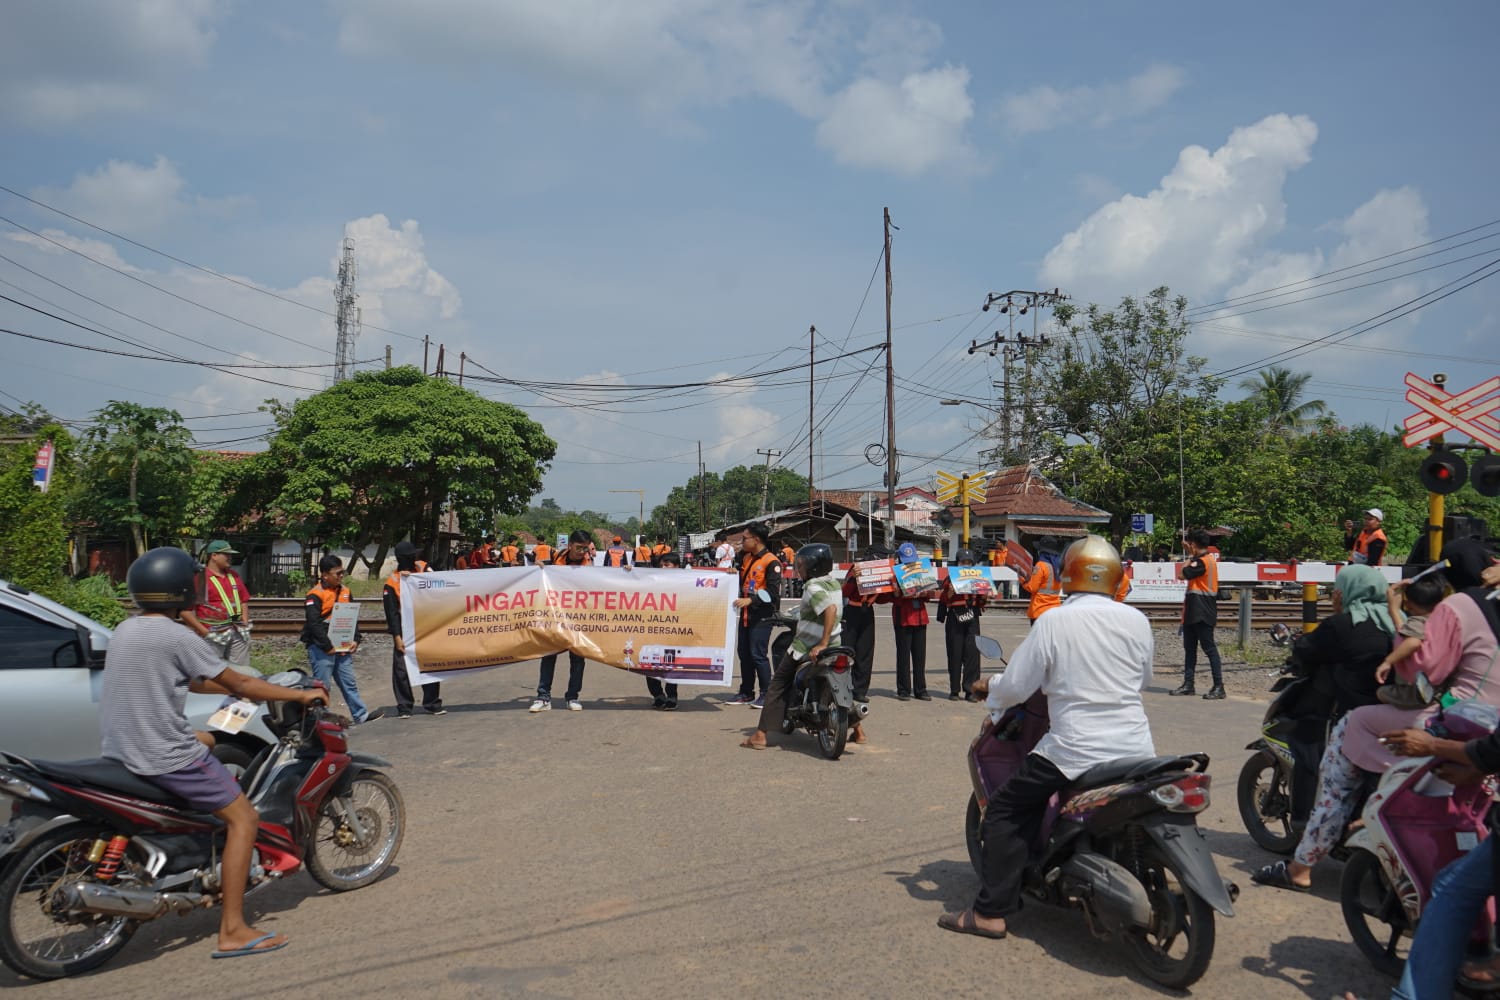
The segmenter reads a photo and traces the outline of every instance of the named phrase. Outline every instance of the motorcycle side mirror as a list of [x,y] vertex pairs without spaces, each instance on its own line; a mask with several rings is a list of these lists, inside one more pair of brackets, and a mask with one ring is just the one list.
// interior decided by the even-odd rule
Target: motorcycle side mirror
[[974,640],[977,649],[981,656],[987,659],[1004,659],[1003,647],[999,641],[989,636],[977,635]]

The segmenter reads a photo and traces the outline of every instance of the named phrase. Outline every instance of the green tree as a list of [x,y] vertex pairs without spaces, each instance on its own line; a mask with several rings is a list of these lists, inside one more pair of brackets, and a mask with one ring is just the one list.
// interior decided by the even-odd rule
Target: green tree
[[536,492],[557,447],[541,426],[514,406],[489,400],[409,366],[358,375],[290,406],[271,404],[278,428],[267,451],[255,459],[253,505],[284,520],[295,535],[353,547],[357,554],[372,543],[378,547],[370,565],[378,567],[395,541],[411,530],[418,543],[431,546],[440,512],[449,504],[459,515],[462,531],[476,536],[492,529],[497,515],[519,512]]
[[1327,408],[1323,400],[1303,400],[1311,373],[1294,373],[1283,367],[1273,366],[1241,380],[1240,386],[1261,402],[1268,412],[1267,427],[1273,433],[1286,434],[1303,433],[1310,429],[1318,418],[1325,415]]
[[[0,577],[27,588],[45,592],[62,577],[68,557],[68,528],[65,510],[67,494],[72,485],[74,442],[67,430],[57,424],[44,424],[35,428],[34,435],[7,445],[0,445]],[[46,493],[35,486],[32,474],[38,445],[50,439],[54,444],[54,473]]]
[[708,519],[703,520],[699,497],[700,478],[694,475],[682,486],[674,487],[664,502],[652,509],[645,531],[651,535],[661,534],[674,537],[681,533],[698,531],[752,519],[763,511],[772,511],[807,502],[808,484],[806,478],[785,467],[771,468],[768,473],[764,466],[740,466],[727,469],[722,475],[709,471],[702,479],[703,497]]
[[106,530],[124,531],[130,538],[132,557],[140,555],[154,543],[173,540],[182,528],[193,463],[190,433],[176,411],[113,400],[96,413],[95,422],[84,437],[80,488],[73,497],[75,518],[93,522]]

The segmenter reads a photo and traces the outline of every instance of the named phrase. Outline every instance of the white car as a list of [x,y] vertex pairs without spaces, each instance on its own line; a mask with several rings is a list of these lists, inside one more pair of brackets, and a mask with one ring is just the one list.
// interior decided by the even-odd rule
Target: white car
[[[100,757],[99,704],[105,656],[111,633],[107,627],[40,595],[0,579],[0,749],[31,758],[60,761]],[[263,722],[261,712],[236,735],[219,734],[215,755],[238,774],[246,767],[261,748],[276,741]],[[208,730],[207,720],[223,702],[223,696],[188,694],[185,707],[187,719],[195,729]]]

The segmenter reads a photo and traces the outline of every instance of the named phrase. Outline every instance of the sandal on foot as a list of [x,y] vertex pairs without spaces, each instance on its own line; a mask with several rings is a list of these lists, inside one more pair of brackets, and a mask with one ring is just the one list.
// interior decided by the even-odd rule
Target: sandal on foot
[[958,933],[973,935],[991,939],[1004,939],[1007,935],[1007,930],[993,931],[978,926],[975,912],[971,908],[955,913],[944,913],[937,920],[938,927]]
[[1291,878],[1286,861],[1280,861],[1273,864],[1267,865],[1255,872],[1251,877],[1252,882],[1270,887],[1290,890],[1295,892],[1306,893],[1311,891],[1311,886],[1298,884]]
[[277,944],[261,946],[266,942],[272,940],[279,935],[273,933],[266,933],[256,938],[243,947],[235,949],[216,950],[210,954],[213,959],[221,959],[253,955],[277,951],[287,946],[291,941],[283,941]]
[[748,738],[739,744],[739,747],[756,750],[764,750],[768,749],[768,744],[762,743],[754,743]]

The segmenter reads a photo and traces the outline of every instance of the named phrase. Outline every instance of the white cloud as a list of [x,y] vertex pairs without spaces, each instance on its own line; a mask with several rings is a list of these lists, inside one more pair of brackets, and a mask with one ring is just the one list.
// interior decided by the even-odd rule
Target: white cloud
[[67,188],[59,190],[44,188],[32,192],[37,199],[84,218],[102,227],[131,235],[161,229],[191,211],[222,214],[246,203],[244,198],[213,199],[185,195],[186,184],[174,164],[159,154],[151,165],[112,160],[92,172],[78,174]]
[[39,236],[23,232],[13,232],[5,234],[9,240],[28,245],[45,254],[53,256],[65,255],[71,249],[98,262],[123,270],[133,272],[137,270],[121,258],[114,245],[100,240],[76,236],[61,229],[42,229]]
[[0,34],[0,90],[7,98],[0,106],[0,117],[13,117],[33,123],[51,125],[145,108],[158,98],[180,70],[203,66],[216,37],[213,26],[224,14],[227,6],[220,0],[153,0],[131,3],[112,0],[10,0],[5,6],[5,25]]
[[831,151],[839,162],[853,166],[887,169],[910,177],[944,163],[966,163],[973,157],[964,137],[964,127],[973,114],[973,103],[968,94],[969,73],[965,68],[951,66],[906,76],[898,85],[867,77],[856,81],[834,97],[832,108],[817,129],[818,143]]
[[1164,105],[1185,83],[1185,75],[1179,67],[1158,63],[1123,81],[1110,82],[1092,86],[1082,85],[1060,90],[1046,84],[1005,98],[1000,109],[1001,118],[1011,131],[1021,134],[1043,131],[1081,122],[1101,126],[1125,118],[1138,116]]
[[[441,67],[501,67],[568,91],[600,99],[629,101],[650,114],[668,114],[750,98],[773,101],[818,124],[819,142],[845,164],[910,174],[969,157],[962,133],[973,113],[966,70],[961,67],[928,68],[943,33],[933,22],[906,14],[843,4],[820,6],[798,0],[641,0],[626,5],[608,0],[433,0],[418,6],[402,0],[334,0],[340,20],[339,44],[350,53]],[[852,80],[841,59],[850,50],[865,61]]]
[[[449,320],[457,318],[463,306],[458,289],[426,260],[425,241],[415,220],[407,220],[395,228],[383,213],[349,221],[344,234],[354,240],[357,275],[356,286],[363,322],[397,329],[414,328],[436,319]],[[321,276],[304,280],[296,289],[297,296],[322,308],[331,308],[335,278]],[[330,257],[330,275],[337,275],[341,249]]]
[[1213,152],[1196,145],[1183,149],[1173,170],[1163,178],[1159,187],[1144,197],[1128,194],[1098,210],[1048,252],[1040,269],[1043,286],[1060,286],[1081,300],[1109,301],[1121,294],[1140,292],[1164,283],[1191,297],[1222,288],[1246,272],[1266,241],[1284,228],[1286,211],[1283,188],[1289,174],[1309,162],[1318,127],[1309,117],[1278,114],[1233,131],[1223,146]]

